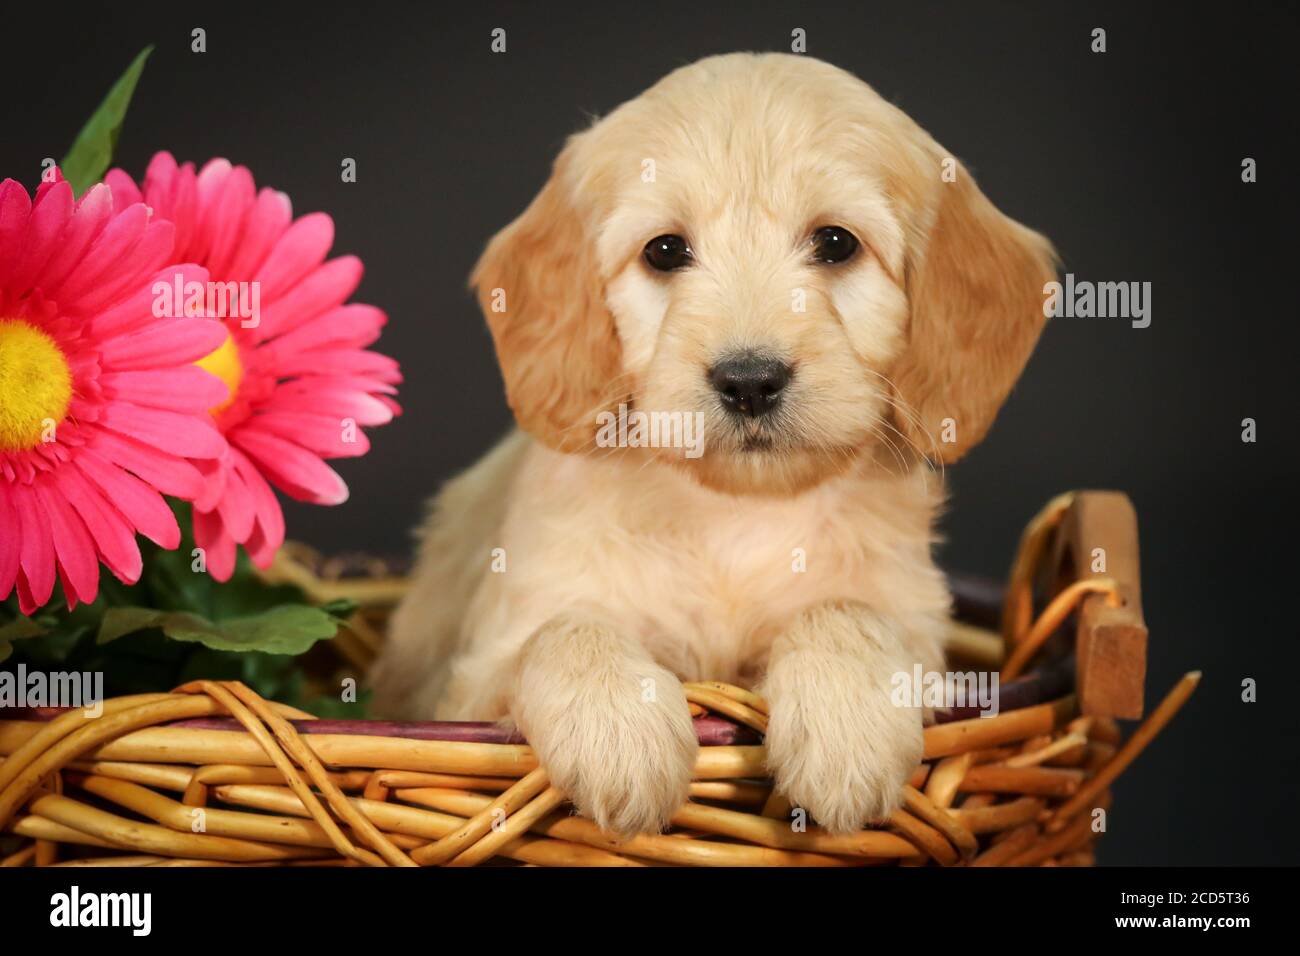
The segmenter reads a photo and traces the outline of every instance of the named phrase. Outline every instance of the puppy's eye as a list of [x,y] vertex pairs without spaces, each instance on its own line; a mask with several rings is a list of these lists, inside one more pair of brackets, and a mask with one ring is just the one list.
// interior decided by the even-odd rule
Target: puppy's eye
[[834,264],[846,261],[855,253],[859,245],[857,238],[845,228],[837,226],[826,226],[816,230],[812,237],[813,252],[812,256],[815,261]]
[[652,239],[645,247],[643,253],[646,262],[657,271],[670,272],[688,265],[693,259],[692,251],[684,238],[678,235],[666,234]]

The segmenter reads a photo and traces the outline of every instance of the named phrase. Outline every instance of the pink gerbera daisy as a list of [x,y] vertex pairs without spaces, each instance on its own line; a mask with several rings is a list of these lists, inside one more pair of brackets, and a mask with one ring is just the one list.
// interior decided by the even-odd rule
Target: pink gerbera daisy
[[220,158],[210,161],[199,172],[162,151],[150,162],[141,192],[124,172],[113,169],[105,179],[115,191],[142,200],[177,227],[176,258],[204,265],[216,292],[207,304],[216,306],[229,337],[199,364],[225,381],[230,396],[210,411],[230,447],[216,462],[201,462],[208,485],[194,506],[195,543],[205,550],[208,571],[219,580],[228,580],[234,569],[237,544],[242,544],[257,565],[267,567],[284,538],[284,517],[270,484],[298,500],[333,506],[347,499],[347,485],[323,460],[363,455],[370,446],[360,427],[384,424],[400,411],[393,399],[400,376],[396,361],[365,348],[377,338],[387,316],[373,305],[344,304],[360,281],[363,266],[354,255],[324,260],[333,242],[333,222],[327,214],[310,214],[294,220],[287,195],[267,188],[257,191],[250,171]]
[[201,472],[187,459],[216,460],[226,444],[202,411],[227,394],[221,382],[191,364],[220,345],[225,333],[219,323],[200,318],[154,318],[152,285],[159,276],[180,273],[192,281],[205,281],[205,271],[194,265],[160,267],[173,262],[174,226],[152,217],[145,206],[98,184],[76,202],[69,184],[58,177],[40,184],[34,202],[20,184],[9,179],[0,184],[0,600],[17,590],[21,612],[30,614],[50,600],[57,576],[69,608],[97,597],[101,562],[122,582],[135,583],[143,569],[136,531],[169,550],[179,545],[180,531],[162,493],[192,499],[205,488]]

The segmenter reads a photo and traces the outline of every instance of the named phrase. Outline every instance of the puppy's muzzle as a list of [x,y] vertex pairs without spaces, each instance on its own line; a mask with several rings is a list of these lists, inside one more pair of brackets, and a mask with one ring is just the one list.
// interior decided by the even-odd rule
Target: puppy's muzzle
[[783,391],[790,382],[791,372],[789,365],[777,359],[752,352],[745,352],[726,358],[708,370],[709,381],[718,394],[724,409],[736,416],[758,418],[774,410],[781,400]]

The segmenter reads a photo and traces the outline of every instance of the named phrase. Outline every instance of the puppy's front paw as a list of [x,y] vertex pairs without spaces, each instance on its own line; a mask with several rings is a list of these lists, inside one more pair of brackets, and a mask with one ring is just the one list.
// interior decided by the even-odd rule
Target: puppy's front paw
[[872,695],[854,702],[852,708],[837,707],[832,701],[794,698],[773,702],[766,742],[769,768],[779,789],[795,806],[804,808],[814,820],[833,833],[841,834],[859,830],[867,823],[885,820],[900,806],[902,787],[923,756],[922,720],[917,710],[893,706],[886,695]]
[[768,765],[779,791],[831,832],[843,834],[859,829],[866,823],[887,819],[900,805],[903,786],[923,755],[922,715],[917,707],[897,705],[890,690],[895,674],[911,672],[915,651],[909,650],[900,627],[859,604],[845,603],[812,607],[792,622],[788,631],[775,642],[761,692],[771,706],[766,741]]
[[553,784],[568,796],[581,814],[594,820],[601,828],[623,835],[664,830],[673,814],[686,801],[698,751],[698,743],[683,689],[675,676],[654,664],[622,660],[600,661],[601,666],[590,667],[591,659],[584,661],[583,673],[556,673],[555,660],[533,656],[517,702],[516,720],[538,755]]
[[648,701],[638,696],[630,700],[613,693],[602,700],[568,711],[544,737],[538,753],[554,784],[570,797],[580,813],[591,818],[603,829],[622,834],[663,831],[673,813],[686,801],[697,753],[698,745],[685,699]]

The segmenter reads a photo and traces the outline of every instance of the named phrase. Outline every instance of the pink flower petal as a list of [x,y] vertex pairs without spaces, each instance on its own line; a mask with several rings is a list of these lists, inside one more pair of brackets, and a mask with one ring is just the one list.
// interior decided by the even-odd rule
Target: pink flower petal
[[130,176],[120,169],[115,168],[108,171],[104,178],[104,182],[109,186],[113,193],[114,203],[117,208],[125,208],[135,203],[144,202],[143,196]]
[[261,298],[261,320],[256,333],[258,341],[264,341],[291,331],[339,305],[356,289],[363,272],[361,261],[354,256],[344,256],[329,261],[314,269],[274,301],[263,286]]
[[122,516],[76,468],[61,468],[51,476],[57,493],[63,495],[80,517],[104,563],[122,583],[132,584],[139,580],[142,569],[142,558],[135,541],[134,530]]
[[195,365],[187,365],[177,368],[170,368],[106,372],[100,375],[99,382],[107,397],[156,408],[169,409],[173,411],[199,413],[204,412],[225,401],[228,395],[227,386],[219,379]]
[[77,457],[77,465],[90,481],[94,483],[130,523],[136,529],[147,538],[165,549],[174,549],[179,545],[181,534],[174,515],[160,494],[148,484],[88,448]]
[[166,267],[141,282],[138,290],[89,319],[89,326],[97,337],[106,339],[129,330],[133,333],[144,322],[153,320],[155,303],[166,305],[164,292],[174,300],[178,278],[184,299],[184,286],[194,282],[206,284],[208,280],[208,272],[197,265],[187,263]]
[[[256,537],[273,554],[283,543],[285,535],[285,524],[282,510],[274,492],[257,468],[239,449],[231,447],[231,460],[234,470],[239,474],[252,498],[256,516],[256,523],[253,536],[244,544],[257,563],[257,556],[253,555],[254,545],[250,542]],[[267,566],[258,562],[261,567]]]
[[204,483],[201,493],[193,499],[195,509],[203,511],[216,511],[218,503],[224,493],[231,466],[229,460],[233,450],[228,444],[226,452],[219,458],[194,462],[203,478]]
[[[75,295],[75,300],[70,300],[64,311],[87,315],[92,315],[140,287],[145,278],[169,260],[172,252],[175,229],[170,222],[160,220],[149,224],[138,242],[131,251],[114,264],[115,278],[102,282]],[[62,296],[69,296],[66,285]],[[61,308],[65,299],[61,299]]]
[[99,578],[99,569],[94,542],[82,521],[61,492],[49,481],[38,480],[33,486],[48,519],[55,552],[66,585],[71,585],[71,593],[85,603],[92,603],[97,595]]
[[226,490],[218,502],[218,510],[227,533],[237,542],[244,542],[251,533],[255,522],[255,510],[253,498],[237,470],[232,468],[227,471]]
[[376,377],[381,382],[395,379],[400,380],[400,371],[396,361],[379,353],[364,350],[348,349],[324,349],[316,351],[303,352],[283,357],[276,367],[277,373],[282,376],[320,374],[318,375],[345,374]]
[[[193,239],[193,255],[206,265],[211,255],[214,241],[216,237],[210,212],[214,196],[221,191],[233,168],[232,164],[224,158],[214,158],[203,165],[194,178],[196,193],[195,219],[196,229]],[[183,171],[182,176],[189,177]]]
[[90,433],[86,446],[98,452],[109,462],[133,474],[163,494],[174,496],[188,501],[197,497],[204,488],[204,479],[194,464],[132,438],[96,427]]
[[[121,262],[132,254],[140,241],[148,224],[148,212],[144,205],[136,204],[111,217],[89,246],[71,274],[60,284],[47,280],[41,288],[46,295],[59,301],[62,309],[73,310],[80,297],[88,290],[102,284],[106,276],[114,273]],[[169,224],[165,227],[170,235],[171,228]]]
[[146,172],[143,190],[145,201],[161,216],[174,223],[176,227],[175,257],[179,260],[197,260],[202,254],[204,245],[198,221],[199,213],[196,176],[192,164],[177,165],[171,154],[163,151],[153,157]]
[[10,485],[11,501],[18,514],[21,540],[21,560],[22,576],[29,591],[31,603],[38,607],[49,602],[55,581],[55,551],[48,519],[34,489],[28,485]]
[[298,378],[279,385],[263,407],[268,409],[329,414],[338,419],[351,418],[363,426],[375,426],[388,423],[393,417],[391,410],[379,400],[364,391],[335,384],[333,379],[321,377]]
[[[144,191],[147,197],[145,201],[156,207],[165,216],[167,211],[154,203],[160,203],[162,198],[170,196],[174,179],[178,175],[179,168],[174,156],[168,151],[163,150],[156,153],[151,159],[146,169],[144,181]],[[150,192],[158,195],[149,196]]]
[[244,545],[245,549],[254,565],[262,569],[269,568],[282,542],[274,543],[266,537],[261,527],[257,526]]
[[246,453],[268,479],[292,498],[326,505],[336,505],[346,501],[348,494],[347,486],[340,477],[315,454],[281,438],[251,429],[239,428],[227,435],[232,444]]
[[6,482],[0,480],[0,527],[5,531],[0,537],[0,601],[6,599],[12,592],[21,562],[21,537],[18,514],[9,500]]
[[37,287],[57,289],[79,264],[83,256],[112,216],[113,206],[111,190],[102,183],[94,186],[79,200],[58,241],[58,245],[36,281]]
[[196,510],[193,515],[193,527],[196,545],[204,551],[207,571],[215,579],[222,582],[230,580],[236,563],[236,542],[225,530],[220,515],[216,512],[202,512]]
[[202,417],[120,402],[106,404],[98,424],[104,429],[111,430],[179,456],[191,458],[218,458],[225,450],[225,441],[210,421]]
[[71,186],[65,181],[59,181],[39,196],[31,214],[20,260],[6,283],[12,295],[22,295],[29,291],[35,278],[44,268],[57,247],[74,207],[74,201]]
[[27,228],[31,210],[31,202],[25,188],[14,180],[6,179],[0,186],[0,289],[4,288],[11,273],[17,267],[20,253],[26,241]]
[[367,453],[370,447],[368,438],[355,421],[348,423],[341,419],[323,415],[283,410],[265,410],[244,423],[241,429],[262,431],[299,445],[324,458],[358,457]]
[[259,193],[256,201],[245,220],[244,233],[228,266],[228,274],[233,277],[255,276],[262,266],[270,252],[290,224],[292,216],[291,206],[285,194],[265,187]]
[[261,283],[262,303],[273,301],[322,263],[333,242],[334,232],[332,219],[322,212],[304,216],[292,223],[277,242],[259,272],[254,278]]
[[200,195],[203,202],[203,221],[210,238],[205,263],[216,282],[231,278],[229,265],[242,241],[245,219],[256,202],[256,191],[252,176],[245,167],[239,166],[230,170],[218,188],[206,197],[202,194],[203,178],[200,174]]
[[45,602],[36,600],[32,587],[25,574],[21,570],[16,580],[15,587],[19,597],[19,609],[22,614],[30,616],[36,612]]
[[275,362],[282,356],[323,347],[363,348],[371,344],[379,337],[380,331],[387,319],[383,311],[370,305],[355,303],[335,308],[320,316],[316,321],[301,323],[258,348],[259,358]]
[[141,325],[127,334],[123,334],[104,343],[100,348],[102,365],[106,369],[124,370],[169,367],[202,359],[224,343],[229,333],[218,321],[201,318],[167,318]]
[[65,598],[66,606],[69,611],[73,610],[79,602],[75,588],[68,575],[66,570],[62,564],[56,562],[56,567],[57,577],[61,587],[62,592]]
[[324,375],[313,375],[301,376],[281,383],[282,387],[290,387],[300,383],[306,386],[352,391],[373,395],[391,395],[396,393],[396,387],[388,382],[359,375],[332,373]]
[[47,192],[58,184],[66,181],[63,176],[61,169],[57,165],[44,171],[36,191],[36,197],[33,203],[34,207],[40,204],[42,198]]

